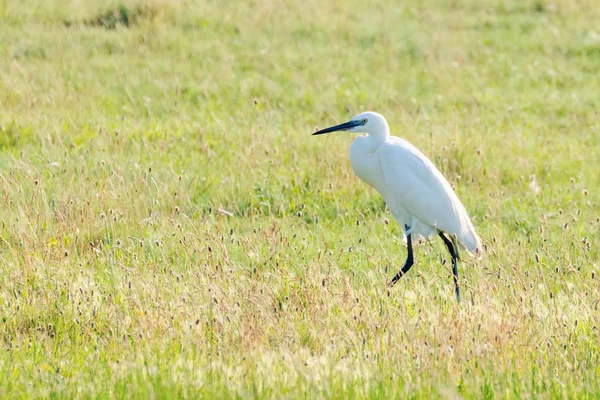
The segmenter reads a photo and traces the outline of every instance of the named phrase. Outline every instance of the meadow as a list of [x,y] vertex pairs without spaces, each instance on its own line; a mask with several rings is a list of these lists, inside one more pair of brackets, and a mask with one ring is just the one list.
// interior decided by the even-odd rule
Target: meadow
[[[172,1],[0,0],[0,398],[600,398],[600,278],[599,260],[600,195],[600,5],[594,0],[455,0],[362,2],[358,0]],[[477,260],[464,255],[460,268],[463,303],[456,304],[447,252],[439,239],[418,246],[415,267],[391,290],[385,285],[407,257],[401,231],[378,194],[353,175],[347,155],[353,134],[341,133],[312,138],[314,130],[345,121],[364,109],[385,114],[393,134],[407,139],[429,156],[454,186],[484,243],[484,258]]]

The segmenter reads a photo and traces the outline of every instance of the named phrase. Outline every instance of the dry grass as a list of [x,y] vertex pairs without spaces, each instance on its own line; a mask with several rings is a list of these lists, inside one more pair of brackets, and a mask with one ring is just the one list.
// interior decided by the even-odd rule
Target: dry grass
[[[0,280],[1,345],[0,390],[1,397],[226,397],[309,398],[390,397],[445,398],[598,397],[600,282],[596,241],[598,229],[598,68],[600,41],[596,26],[600,11],[594,3],[497,1],[365,6],[362,2],[337,3],[312,1],[215,4],[208,2],[0,2]],[[439,242],[419,246],[414,269],[390,292],[384,285],[406,257],[399,230],[377,195],[354,177],[347,162],[348,136],[310,138],[313,128],[346,119],[361,109],[375,109],[388,117],[394,133],[407,138],[432,158],[457,189],[484,240],[486,257],[461,263],[464,304],[456,305],[446,254]]]

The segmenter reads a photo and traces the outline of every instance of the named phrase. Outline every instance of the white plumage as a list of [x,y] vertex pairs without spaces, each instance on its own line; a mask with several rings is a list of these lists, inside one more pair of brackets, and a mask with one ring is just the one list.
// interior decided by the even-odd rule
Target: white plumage
[[[355,173],[361,180],[377,189],[384,198],[392,214],[402,227],[407,225],[416,238],[428,238],[437,234],[439,229],[453,236],[471,253],[481,251],[481,244],[464,207],[448,182],[428,158],[415,147],[405,140],[392,136],[382,143],[370,154],[365,152],[364,140],[372,140],[371,135],[356,138],[351,147],[350,158],[352,167]],[[371,158],[377,162],[379,167],[369,170],[364,167],[371,163]]]
[[[388,123],[382,115],[372,112],[366,112],[358,115],[348,122],[316,132],[320,134],[341,130],[366,133],[366,135],[357,137],[352,144],[350,150],[350,160],[353,171],[363,181],[376,189],[383,197],[392,214],[402,227],[407,238],[409,247],[409,258],[400,277],[412,266],[412,252],[410,236],[418,239],[440,234],[453,258],[457,297],[459,297],[456,262],[458,253],[452,244],[456,239],[468,252],[480,254],[482,249],[480,240],[463,205],[448,182],[431,161],[421,152],[406,140],[390,135]],[[451,237],[444,239],[444,233]]]

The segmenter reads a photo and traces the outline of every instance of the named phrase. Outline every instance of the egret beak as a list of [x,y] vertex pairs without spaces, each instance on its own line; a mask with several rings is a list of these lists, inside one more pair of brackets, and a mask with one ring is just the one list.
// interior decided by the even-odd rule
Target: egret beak
[[327,128],[318,131],[312,134],[313,135],[319,135],[337,131],[345,131],[355,127],[361,125],[361,121],[359,121],[352,120],[347,122]]

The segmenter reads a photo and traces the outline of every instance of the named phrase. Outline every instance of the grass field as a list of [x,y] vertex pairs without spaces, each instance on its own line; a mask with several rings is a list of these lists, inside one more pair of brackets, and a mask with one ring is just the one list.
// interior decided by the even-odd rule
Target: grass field
[[[600,390],[599,164],[600,160],[600,7],[595,0],[494,0],[377,2],[320,0],[95,2],[79,0],[0,1],[0,398],[117,398],[234,397],[245,398],[599,398]],[[417,247],[415,268],[389,292],[385,285],[407,257],[400,230],[378,194],[354,177],[347,156],[352,134],[310,137],[314,129],[345,121],[367,108],[386,115],[394,134],[408,139],[432,159],[456,189],[484,242],[485,256],[480,261],[465,257],[460,269],[464,302],[456,304],[446,249],[439,240]]]

